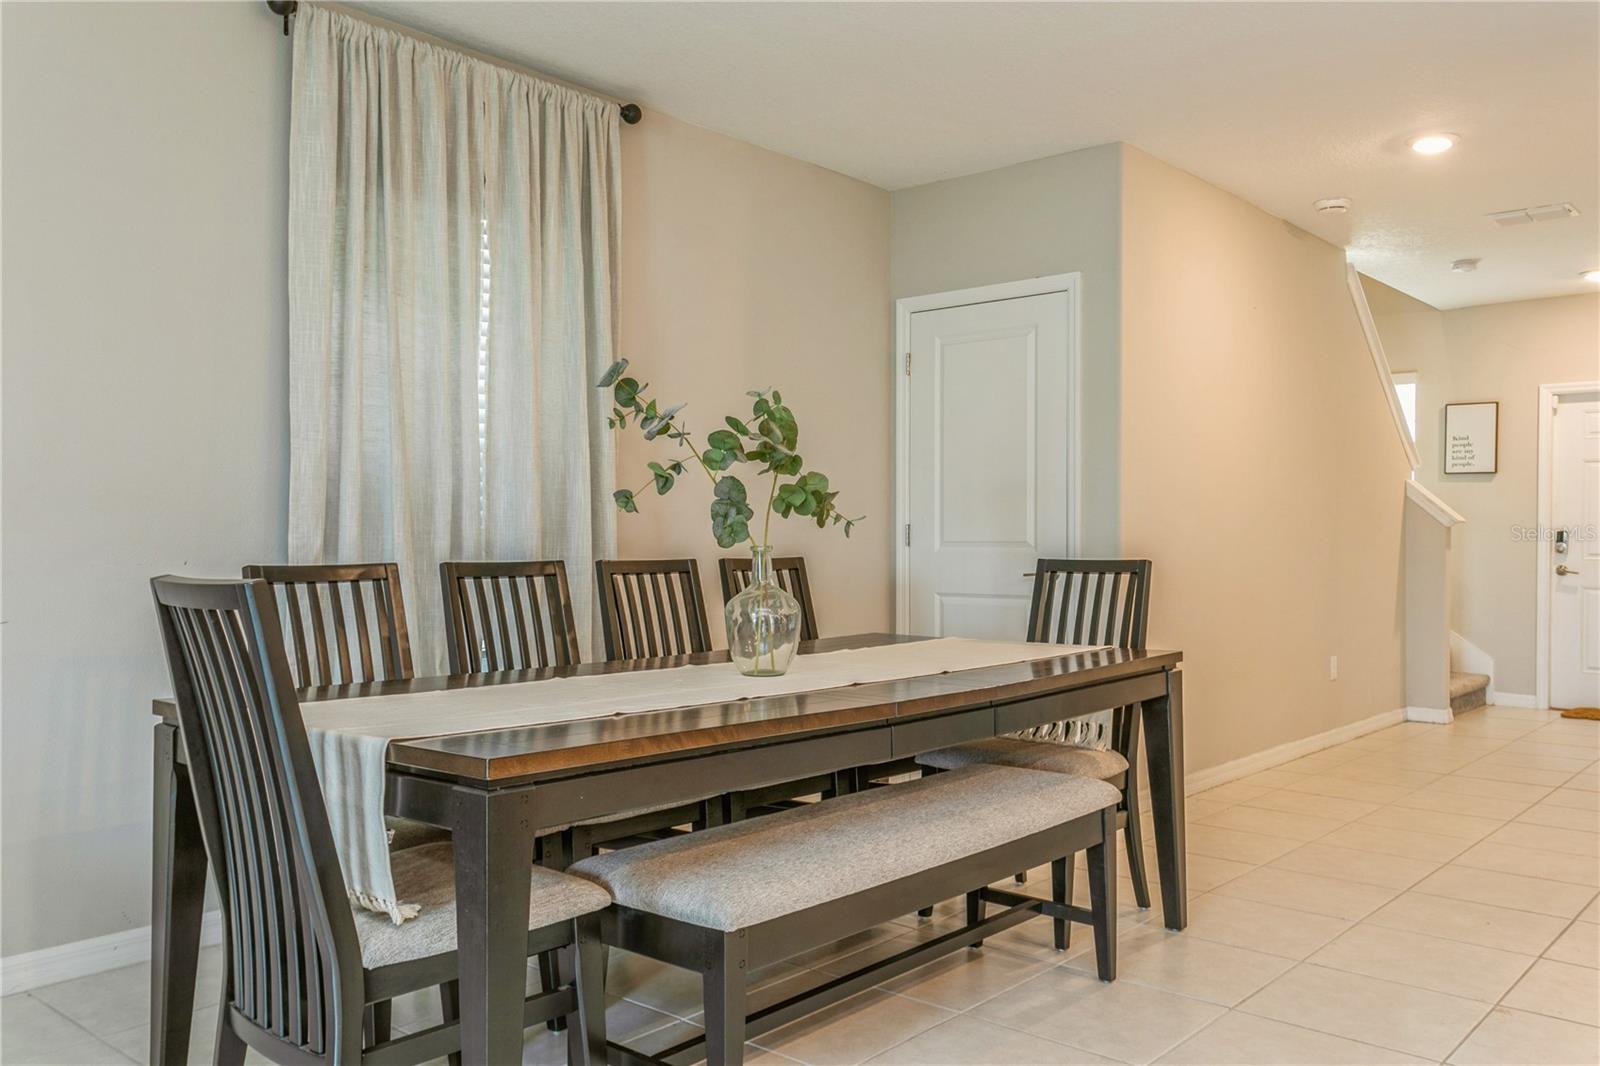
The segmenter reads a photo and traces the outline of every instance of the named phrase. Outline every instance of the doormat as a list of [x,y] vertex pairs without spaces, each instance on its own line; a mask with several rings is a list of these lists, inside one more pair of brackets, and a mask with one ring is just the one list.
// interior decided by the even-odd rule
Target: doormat
[[1561,714],[1562,718],[1600,720],[1600,708],[1590,707],[1581,707],[1563,710]]

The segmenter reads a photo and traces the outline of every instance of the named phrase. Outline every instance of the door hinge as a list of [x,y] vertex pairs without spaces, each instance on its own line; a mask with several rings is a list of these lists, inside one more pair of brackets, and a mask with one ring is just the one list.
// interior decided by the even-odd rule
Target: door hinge
[[910,524],[906,524],[904,528],[904,543],[907,547],[911,546],[912,541],[911,536],[911,528]]
[[904,371],[906,375],[910,375],[912,368],[912,352],[906,352],[904,359]]

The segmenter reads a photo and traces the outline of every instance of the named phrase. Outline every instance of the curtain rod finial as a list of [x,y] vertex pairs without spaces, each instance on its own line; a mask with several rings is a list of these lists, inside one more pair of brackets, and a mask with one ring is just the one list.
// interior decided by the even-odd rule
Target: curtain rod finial
[[297,0],[267,0],[267,6],[272,13],[282,17],[284,35],[288,36],[290,32],[290,17],[295,14],[299,5]]
[[620,106],[620,115],[624,123],[631,125],[636,124],[642,119],[642,111],[638,104],[630,103],[625,103]]

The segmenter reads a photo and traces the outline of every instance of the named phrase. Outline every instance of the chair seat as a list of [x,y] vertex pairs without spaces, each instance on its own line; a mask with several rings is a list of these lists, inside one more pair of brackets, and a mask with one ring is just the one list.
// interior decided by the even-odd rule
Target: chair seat
[[[425,958],[456,950],[455,868],[452,842],[428,844],[391,854],[391,867],[399,900],[422,905],[418,916],[396,927],[387,916],[356,907],[353,911],[364,966],[368,969]],[[593,882],[539,866],[531,866],[532,884],[528,921],[530,931],[604,909],[611,901],[605,891]]]
[[945,865],[958,859],[1043,831],[1117,803],[1120,792],[1099,780],[994,766],[976,766],[871,790],[589,858],[573,865],[568,872],[602,885],[620,905],[725,932],[741,929]]
[[1092,778],[1101,781],[1111,781],[1126,773],[1129,767],[1126,759],[1115,751],[1007,737],[996,737],[965,743],[919,755],[916,763],[945,771],[973,765],[998,765]]

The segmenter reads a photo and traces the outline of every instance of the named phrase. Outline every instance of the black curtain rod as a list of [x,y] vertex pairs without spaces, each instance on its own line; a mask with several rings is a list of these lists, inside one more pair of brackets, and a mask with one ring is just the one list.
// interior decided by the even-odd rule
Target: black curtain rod
[[[286,37],[290,32],[290,19],[298,9],[298,0],[266,0],[267,7],[274,14],[283,18],[283,32]],[[618,105],[621,119],[627,124],[636,124],[642,120],[642,109],[636,103],[623,103]]]

